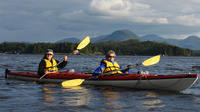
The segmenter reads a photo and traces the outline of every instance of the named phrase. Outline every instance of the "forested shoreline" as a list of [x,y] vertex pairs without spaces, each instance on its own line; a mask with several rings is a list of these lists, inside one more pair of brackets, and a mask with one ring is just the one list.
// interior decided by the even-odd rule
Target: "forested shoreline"
[[[80,51],[81,54],[92,55],[90,54],[98,55],[98,54],[102,55],[106,53],[107,51],[111,49],[115,51],[119,55],[155,55],[159,54],[171,56],[194,56],[199,54],[194,51],[189,49],[182,48],[172,45],[170,45],[166,43],[160,43],[149,41],[139,42],[141,41],[134,39],[133,39],[125,41],[119,42],[112,41],[99,43],[91,43],[86,47]],[[67,42],[59,43],[30,43],[12,42],[4,42],[0,44],[0,53],[10,53],[29,54],[39,54],[43,53],[49,48],[53,49],[55,53],[72,53],[76,48],[76,46],[80,43],[71,43]]]

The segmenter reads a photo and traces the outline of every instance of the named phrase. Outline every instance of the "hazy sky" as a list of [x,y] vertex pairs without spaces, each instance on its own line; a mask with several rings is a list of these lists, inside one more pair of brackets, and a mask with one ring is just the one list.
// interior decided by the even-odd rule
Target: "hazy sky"
[[82,39],[88,35],[92,37],[111,33],[114,31],[124,29],[128,29],[137,34],[137,35],[156,34],[162,36],[166,38],[174,38],[179,39],[184,38],[191,35],[195,35],[200,37],[200,0],[0,0],[0,42],[9,41],[21,41],[44,42],[54,42],[61,39],[71,37],[76,37]]

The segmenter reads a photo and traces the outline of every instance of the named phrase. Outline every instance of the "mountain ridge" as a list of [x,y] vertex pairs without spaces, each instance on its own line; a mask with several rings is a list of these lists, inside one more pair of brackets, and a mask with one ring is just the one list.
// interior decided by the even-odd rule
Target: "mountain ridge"
[[90,40],[94,43],[103,42],[110,41],[114,41],[118,42],[127,40],[132,39],[138,39],[138,36],[129,30],[125,29],[123,30],[118,30],[113,32],[113,33],[106,35],[102,36],[98,36],[94,38],[93,38]]
[[[96,43],[110,41],[114,41],[118,42],[127,40],[132,39],[137,39],[141,41],[148,41],[161,42],[165,42],[169,44],[174,45],[181,47],[186,48],[193,50],[200,50],[200,45],[199,47],[200,42],[200,38],[197,36],[188,36],[187,38],[179,40],[177,39],[167,39],[155,34],[150,34],[143,36],[139,36],[134,33],[131,31],[127,29],[123,29],[125,30],[119,30],[115,31],[110,34],[105,35],[101,35],[96,37],[91,38],[91,43]],[[67,39],[66,37],[65,41],[63,38],[61,42],[74,42],[71,40],[75,39],[73,40],[77,43],[81,41],[77,38],[72,38]]]

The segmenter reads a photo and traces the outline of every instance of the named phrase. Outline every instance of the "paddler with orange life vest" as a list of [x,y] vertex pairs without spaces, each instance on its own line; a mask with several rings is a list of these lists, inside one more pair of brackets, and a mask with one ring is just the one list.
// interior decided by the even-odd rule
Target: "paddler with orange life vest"
[[115,60],[115,56],[116,56],[115,52],[113,50],[109,50],[106,55],[104,60],[103,58],[100,65],[93,73],[93,75],[103,74],[107,75],[118,74],[122,74],[124,73],[129,74],[130,72],[128,68],[123,70],[122,69],[121,65],[120,67],[119,65]]
[[60,69],[64,68],[67,64],[67,56],[64,56],[64,58],[62,62],[61,63],[53,58],[54,54],[52,49],[47,49],[47,50],[44,56],[41,60],[39,64],[38,71],[38,75],[41,76],[45,74],[51,73],[55,73],[59,71],[57,70]]

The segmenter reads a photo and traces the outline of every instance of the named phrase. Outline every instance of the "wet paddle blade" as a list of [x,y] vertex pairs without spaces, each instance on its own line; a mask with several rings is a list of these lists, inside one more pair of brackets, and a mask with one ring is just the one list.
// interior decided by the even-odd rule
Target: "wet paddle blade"
[[147,66],[148,66],[158,63],[160,60],[160,55],[156,55],[158,56],[155,56],[146,60],[142,63],[142,65]]
[[89,44],[90,42],[90,37],[88,35],[87,38],[86,36],[84,40],[82,40],[82,41],[77,47],[78,51],[79,50],[83,48]]
[[69,87],[77,86],[81,85],[84,81],[84,79],[72,79],[74,80],[70,80],[64,81],[62,82],[62,86],[66,88]]

